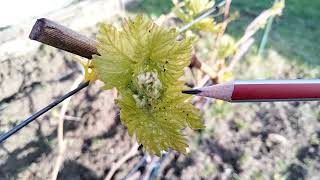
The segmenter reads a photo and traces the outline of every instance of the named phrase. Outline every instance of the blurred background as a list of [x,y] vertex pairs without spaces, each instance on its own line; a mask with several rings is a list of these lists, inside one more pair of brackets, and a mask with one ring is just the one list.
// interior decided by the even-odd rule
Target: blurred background
[[[194,98],[194,104],[200,109],[206,128],[199,131],[185,130],[190,143],[190,154],[186,156],[173,151],[166,152],[162,157],[151,156],[136,145],[119,119],[119,108],[114,104],[115,91],[102,91],[100,82],[96,82],[71,98],[70,102],[64,103],[47,113],[0,145],[0,179],[73,179],[77,180],[92,179],[253,179],[320,179],[320,102],[241,103],[233,104],[202,98]],[[45,17],[94,39],[98,31],[97,24],[102,21],[118,25],[122,17],[132,17],[138,14],[146,14],[164,26],[180,28],[186,22],[177,16],[177,9],[181,8],[187,12],[190,1],[152,0],[32,0],[25,1],[13,0],[1,0],[0,8],[0,133],[5,132],[36,111],[45,106],[77,85],[83,77],[77,56],[28,39],[29,34],[37,18]],[[320,1],[316,0],[303,1],[297,0],[287,1],[281,13],[270,16],[260,24],[252,24],[257,17],[263,17],[263,12],[272,12],[278,7],[273,0],[232,0],[229,12],[226,7],[215,19],[219,31],[207,32],[195,27],[187,31],[188,35],[198,37],[194,47],[198,60],[211,67],[210,72],[192,67],[186,70],[185,78],[189,87],[208,85],[235,79],[315,79],[320,77],[320,30],[319,26],[320,12]],[[250,29],[250,24],[255,26],[253,35],[241,42]],[[63,127],[63,136],[59,135],[59,127]]]

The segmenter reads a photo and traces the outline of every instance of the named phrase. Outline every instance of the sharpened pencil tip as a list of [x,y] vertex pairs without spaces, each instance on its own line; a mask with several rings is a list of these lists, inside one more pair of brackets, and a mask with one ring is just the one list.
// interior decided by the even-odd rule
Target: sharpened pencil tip
[[182,93],[187,94],[197,95],[198,94],[202,92],[201,90],[196,89],[192,89],[190,90],[183,90]]

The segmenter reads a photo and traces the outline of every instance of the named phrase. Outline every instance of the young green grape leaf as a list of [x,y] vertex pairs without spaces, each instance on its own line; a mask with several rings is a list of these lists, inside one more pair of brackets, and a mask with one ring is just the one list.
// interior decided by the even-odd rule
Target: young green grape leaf
[[[174,11],[177,16],[185,22],[183,23],[188,23],[192,21],[199,15],[210,8],[212,8],[215,2],[214,1],[206,0],[185,0],[185,6],[181,7],[179,7],[178,3],[175,1],[172,2],[176,4],[175,5]],[[195,24],[190,29],[199,30],[210,32],[218,32],[222,29],[222,24],[218,23],[215,22],[213,18],[208,17]]]
[[200,119],[198,110],[191,104],[189,95],[185,95],[180,92],[184,89],[184,82],[178,80],[184,73],[184,68],[188,66],[191,58],[192,44],[193,40],[189,38],[177,41],[178,32],[174,29],[168,29],[158,26],[151,20],[144,16],[137,16],[136,18],[127,20],[122,23],[122,29],[117,29],[111,25],[101,23],[100,32],[98,36],[98,51],[101,56],[94,56],[93,63],[95,73],[97,78],[105,83],[105,87],[108,89],[115,87],[120,94],[117,102],[121,109],[120,116],[122,122],[128,129],[130,136],[136,136],[139,143],[143,144],[144,148],[148,151],[155,154],[160,155],[161,151],[165,151],[171,148],[181,152],[186,153],[186,149],[188,145],[186,138],[182,133],[182,129],[189,127],[193,129],[203,128],[204,126]]

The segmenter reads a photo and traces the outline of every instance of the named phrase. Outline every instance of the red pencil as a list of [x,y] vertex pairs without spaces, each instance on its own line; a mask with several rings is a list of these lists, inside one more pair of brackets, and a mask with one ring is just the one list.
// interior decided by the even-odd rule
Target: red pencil
[[184,92],[182,93],[210,97],[230,102],[258,102],[281,101],[315,101],[320,100],[320,80],[243,80],[239,81],[234,81],[222,84],[217,84],[212,86],[196,89],[182,91]]

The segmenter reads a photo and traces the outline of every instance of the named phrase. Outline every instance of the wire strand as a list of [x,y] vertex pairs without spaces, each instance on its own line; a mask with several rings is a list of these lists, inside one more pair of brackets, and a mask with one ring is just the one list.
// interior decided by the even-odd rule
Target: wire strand
[[51,109],[56,106],[63,101],[68,98],[75,94],[81,90],[89,85],[89,81],[84,83],[83,83],[80,85],[75,89],[62,96],[56,100],[51,103],[47,106],[35,113],[7,132],[3,134],[1,134],[0,139],[0,143],[4,142],[5,140],[14,134],[34,120]]

